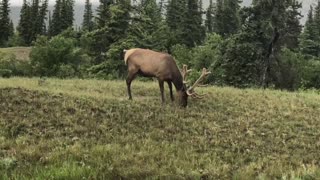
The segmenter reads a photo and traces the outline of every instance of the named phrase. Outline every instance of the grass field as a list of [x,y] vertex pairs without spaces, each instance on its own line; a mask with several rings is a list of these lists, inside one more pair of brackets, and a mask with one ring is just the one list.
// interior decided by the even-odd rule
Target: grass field
[[[133,101],[127,100],[125,81],[73,80],[65,80],[49,79],[39,86],[38,79],[12,78],[10,79],[0,79],[0,179],[320,179],[320,94],[309,92],[290,93],[279,91],[210,87],[197,90],[209,94],[205,100],[189,100],[189,105],[187,109],[176,108],[170,101],[161,106],[159,89],[156,82],[133,82]],[[168,90],[166,96],[169,100]]]
[[31,51],[31,47],[14,47],[10,48],[0,48],[0,52],[6,53],[9,54],[14,54],[17,60],[30,60],[30,57],[29,56]]

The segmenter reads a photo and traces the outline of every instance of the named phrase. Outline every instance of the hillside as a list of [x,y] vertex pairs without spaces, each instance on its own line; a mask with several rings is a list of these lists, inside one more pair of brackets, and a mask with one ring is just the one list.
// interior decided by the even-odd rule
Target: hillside
[[10,48],[0,48],[0,52],[6,53],[7,54],[11,54],[15,55],[16,59],[19,60],[29,60],[30,58],[29,56],[31,51],[31,47],[14,47]]
[[289,93],[277,91],[210,87],[198,90],[208,94],[205,100],[190,100],[188,109],[175,108],[169,101],[165,106],[161,106],[159,90],[156,82],[142,82],[134,81],[132,90],[134,101],[127,101],[125,81],[71,80],[49,79],[39,84],[38,79],[14,78],[10,79],[0,79],[0,179],[143,179],[147,177],[177,179],[258,179],[293,179],[294,177],[304,179],[320,179],[320,173],[320,95],[314,92]]

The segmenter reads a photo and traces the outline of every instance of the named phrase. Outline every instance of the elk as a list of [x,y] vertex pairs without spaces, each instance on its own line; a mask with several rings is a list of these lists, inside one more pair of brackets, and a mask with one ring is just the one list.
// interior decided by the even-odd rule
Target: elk
[[177,93],[176,97],[180,106],[185,107],[187,106],[188,97],[199,98],[203,98],[203,95],[197,94],[194,90],[207,75],[211,73],[206,70],[206,68],[203,68],[202,73],[200,77],[191,87],[187,88],[186,84],[187,84],[186,80],[187,74],[192,70],[188,70],[186,65],[184,65],[182,71],[179,70],[174,59],[171,55],[164,53],[146,49],[135,48],[128,50],[124,50],[124,61],[128,68],[128,73],[126,81],[128,94],[130,100],[132,100],[131,89],[131,84],[137,75],[140,75],[146,77],[154,77],[158,79],[161,95],[161,99],[163,104],[165,102],[164,93],[164,82],[168,82],[167,83],[169,87],[171,100],[174,101],[174,98],[172,90],[172,84],[174,85]]

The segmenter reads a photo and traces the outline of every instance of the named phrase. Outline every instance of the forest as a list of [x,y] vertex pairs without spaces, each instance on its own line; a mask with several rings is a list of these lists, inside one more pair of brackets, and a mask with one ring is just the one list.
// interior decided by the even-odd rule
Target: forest
[[97,10],[93,9],[91,0],[86,0],[82,26],[76,29],[74,25],[74,0],[56,0],[53,12],[48,12],[48,0],[23,0],[18,27],[14,27],[9,15],[10,11],[10,0],[0,0],[0,47],[31,47],[30,56],[27,61],[18,60],[14,55],[0,51],[0,76],[5,77],[17,76],[34,77],[79,78],[116,79],[122,79],[126,77],[126,66],[123,61],[123,50],[133,48],[144,48],[169,53],[175,58],[180,68],[184,63],[195,70],[190,77],[194,81],[199,75],[200,71],[204,66],[213,72],[207,79],[208,84],[223,86],[231,86],[240,88],[253,87],[273,88],[285,90],[314,89],[320,88],[320,1],[310,8],[305,25],[300,24],[302,3],[297,0],[254,0],[250,6],[243,7],[240,0],[209,0],[209,7],[203,8],[203,0],[170,0],[166,1],[146,0],[133,1],[129,0],[101,0]]

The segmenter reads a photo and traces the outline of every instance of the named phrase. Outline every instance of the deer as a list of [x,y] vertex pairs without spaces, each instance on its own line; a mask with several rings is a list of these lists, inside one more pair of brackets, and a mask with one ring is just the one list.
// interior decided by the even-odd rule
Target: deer
[[133,48],[134,49],[124,50],[124,60],[127,67],[128,72],[126,80],[127,89],[129,100],[132,100],[131,88],[131,84],[134,79],[139,75],[145,77],[155,77],[158,81],[161,94],[162,105],[165,103],[164,90],[164,82],[167,82],[170,92],[170,96],[172,103],[175,99],[172,90],[172,83],[175,87],[176,91],[176,99],[178,100],[178,104],[182,107],[186,107],[188,103],[188,97],[196,98],[200,99],[204,97],[204,95],[200,95],[194,91],[197,86],[204,86],[199,84],[212,72],[208,72],[206,68],[203,68],[201,76],[197,79],[193,85],[188,88],[187,87],[188,82],[186,80],[187,75],[193,70],[188,69],[187,65],[183,65],[182,71],[180,71],[173,57],[167,53],[159,52],[147,49]]

